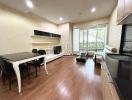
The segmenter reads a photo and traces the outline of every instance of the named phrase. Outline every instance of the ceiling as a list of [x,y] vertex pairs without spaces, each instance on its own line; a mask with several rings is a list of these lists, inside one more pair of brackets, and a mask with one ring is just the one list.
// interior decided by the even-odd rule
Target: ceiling
[[[117,0],[32,0],[34,5],[34,8],[31,9],[27,7],[25,0],[0,0],[0,4],[1,3],[17,10],[26,13],[31,12],[43,18],[53,22],[54,23],[59,24],[67,22],[75,23],[85,21],[97,19],[110,16],[113,10],[117,3]],[[95,13],[91,13],[91,9],[92,7],[96,7],[96,11]],[[60,15],[61,16],[65,19],[62,22],[60,21],[59,20]]]

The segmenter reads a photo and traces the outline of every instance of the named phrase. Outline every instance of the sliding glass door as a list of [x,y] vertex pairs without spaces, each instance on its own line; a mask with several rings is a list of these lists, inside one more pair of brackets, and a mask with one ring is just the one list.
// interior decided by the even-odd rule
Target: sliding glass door
[[94,27],[90,28],[88,30],[88,51],[95,51],[96,49],[96,48],[97,42],[96,44],[97,40],[96,41],[97,33],[97,29]]
[[84,35],[83,30],[80,30],[79,37],[79,50],[82,51],[84,50]]
[[107,30],[105,25],[101,25],[99,26],[98,27],[97,41],[97,48],[96,46],[97,50],[103,50],[105,46],[106,42],[106,38]]
[[87,46],[88,40],[88,36],[87,31],[89,31],[85,29],[84,32],[84,51],[87,51],[88,49],[88,44]]
[[105,39],[107,32],[107,25],[99,25],[94,27],[90,27],[87,29],[81,29],[77,28],[79,29],[74,29],[73,34],[73,49],[74,53],[78,52],[82,52],[95,51],[103,51],[104,48],[106,43]]
[[87,30],[80,30],[79,36],[80,36],[79,49],[79,51],[86,52],[87,50]]

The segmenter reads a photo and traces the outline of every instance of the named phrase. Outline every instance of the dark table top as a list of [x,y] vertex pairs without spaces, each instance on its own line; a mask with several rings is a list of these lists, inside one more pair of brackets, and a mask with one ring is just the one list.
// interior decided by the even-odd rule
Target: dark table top
[[15,53],[2,55],[0,57],[1,57],[7,60],[13,61],[17,61],[26,59],[35,57],[40,56],[39,54],[35,54],[31,52],[21,52],[19,53]]

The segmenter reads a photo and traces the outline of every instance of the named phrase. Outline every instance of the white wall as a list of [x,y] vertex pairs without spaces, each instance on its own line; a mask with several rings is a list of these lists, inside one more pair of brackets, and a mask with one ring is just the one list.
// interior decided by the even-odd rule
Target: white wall
[[61,35],[61,42],[60,42],[62,46],[62,49],[65,55],[70,55],[72,52],[72,31],[71,30],[72,28],[70,23],[64,23],[66,24],[62,24],[58,26],[58,31]]
[[[32,47],[31,41],[31,37],[29,36],[33,35],[33,30],[36,29],[44,31],[51,32],[58,34],[61,34],[61,43],[63,47],[63,52],[64,50],[65,54],[71,54],[72,52],[72,25],[69,23],[62,24],[58,26],[46,20],[42,19],[39,17],[29,13],[27,14],[21,13],[14,10],[10,8],[0,5],[0,36],[1,34],[0,41],[0,45],[1,49],[0,50],[0,55],[10,53],[27,51],[31,51]],[[117,8],[116,8],[113,13],[110,19],[109,30],[109,36],[108,41],[109,39],[109,45],[119,48],[121,32],[121,26],[117,26],[116,23]],[[102,19],[80,23],[74,24],[73,27],[75,28],[79,27],[80,28],[85,28],[90,26],[94,26],[98,24],[102,24],[107,23],[109,22],[109,18],[104,18]]]
[[95,26],[99,24],[105,24],[109,23],[109,17],[104,18],[98,19],[96,20],[88,21],[80,23],[77,23],[73,25],[73,28],[85,28],[83,29],[90,27]]
[[120,47],[121,33],[122,29],[122,25],[117,25],[117,7],[116,7],[113,12],[110,18],[109,26],[109,30],[108,41],[108,45],[109,45],[118,49],[118,51]]
[[26,14],[20,13],[14,10],[9,8],[2,5],[0,5],[0,49],[0,55],[9,53],[20,52],[27,51],[31,51],[32,46],[31,43],[31,37],[29,36],[33,35],[33,30],[36,29],[40,30],[45,31],[56,33],[58,33],[58,30],[57,25],[53,24],[54,23],[49,22],[31,14]]

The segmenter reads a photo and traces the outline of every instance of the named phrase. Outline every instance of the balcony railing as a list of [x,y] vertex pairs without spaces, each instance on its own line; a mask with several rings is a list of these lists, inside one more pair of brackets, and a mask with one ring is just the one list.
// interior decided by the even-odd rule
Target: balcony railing
[[85,51],[83,50],[88,51],[94,51],[103,50],[104,48],[104,44],[106,43],[102,42],[91,42],[87,43],[80,43],[80,51]]

